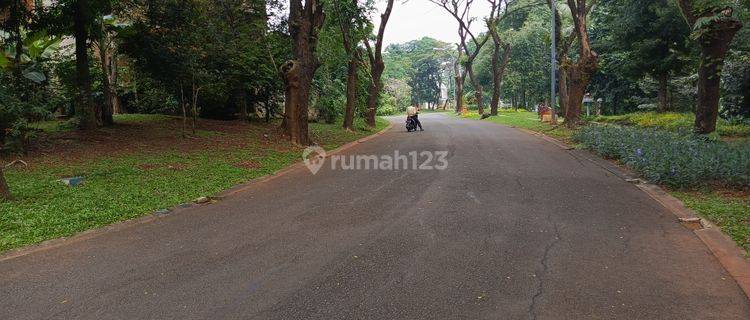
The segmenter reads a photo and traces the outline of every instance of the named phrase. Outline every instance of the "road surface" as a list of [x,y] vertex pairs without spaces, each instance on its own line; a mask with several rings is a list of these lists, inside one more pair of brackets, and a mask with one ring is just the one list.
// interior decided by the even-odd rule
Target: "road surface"
[[224,200],[90,238],[0,262],[0,319],[513,319],[750,319],[750,304],[736,284],[694,234],[676,223],[674,217],[641,191],[590,162],[534,136],[492,123],[454,119],[443,114],[422,115],[426,132],[404,133],[400,117],[395,127],[382,136],[347,150],[344,154],[393,155],[394,151],[448,151],[447,170],[333,170],[327,165],[314,177],[304,167],[250,188]]

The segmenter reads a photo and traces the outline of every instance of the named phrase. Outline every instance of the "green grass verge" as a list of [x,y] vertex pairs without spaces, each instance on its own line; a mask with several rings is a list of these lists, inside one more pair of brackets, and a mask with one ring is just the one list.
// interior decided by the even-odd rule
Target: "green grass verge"
[[[573,132],[563,126],[554,126],[540,121],[537,113],[523,110],[501,110],[498,115],[487,118],[480,121],[486,121],[514,127],[522,128],[534,131],[565,140],[568,140]],[[462,118],[477,120],[481,119],[480,115],[475,111],[471,111],[466,115],[459,115]]]
[[[283,141],[277,143],[281,148],[255,143],[241,149],[229,150],[196,150],[188,152],[169,151],[155,154],[131,154],[95,159],[71,165],[61,164],[28,168],[11,168],[6,171],[6,178],[15,197],[13,201],[0,202],[0,251],[7,250],[56,238],[68,236],[87,230],[134,218],[190,201],[202,196],[208,196],[255,178],[272,173],[300,160],[301,150]],[[379,118],[375,130],[368,130],[362,121],[356,122],[357,132],[342,131],[340,124],[310,124],[312,137],[328,150],[384,129],[389,122]],[[85,176],[85,185],[73,188],[64,186],[58,179],[71,176]],[[132,123],[143,121],[160,121],[159,116],[134,115],[117,120]],[[200,132],[196,136],[214,135],[212,131]]]
[[697,212],[703,217],[708,219],[720,226],[722,230],[736,241],[745,251],[750,252],[750,196],[744,195],[733,195],[723,194],[716,191],[696,191],[692,192],[672,192],[673,195],[681,200],[690,208]]

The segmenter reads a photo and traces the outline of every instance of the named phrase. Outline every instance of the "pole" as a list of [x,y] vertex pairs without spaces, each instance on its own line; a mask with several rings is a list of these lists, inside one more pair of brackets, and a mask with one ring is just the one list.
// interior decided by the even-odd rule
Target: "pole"
[[551,94],[550,99],[550,106],[552,113],[552,119],[553,123],[557,123],[556,100],[556,71],[557,67],[556,50],[556,0],[551,0],[551,40],[551,73],[550,90]]

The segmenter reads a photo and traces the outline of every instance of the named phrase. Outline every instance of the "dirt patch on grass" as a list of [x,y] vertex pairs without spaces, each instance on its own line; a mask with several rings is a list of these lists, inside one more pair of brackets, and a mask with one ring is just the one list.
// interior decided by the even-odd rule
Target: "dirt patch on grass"
[[[187,137],[183,138],[181,133],[182,121],[179,117],[159,117],[152,121],[122,121],[113,126],[90,131],[72,131],[43,134],[27,148],[26,154],[20,155],[1,155],[0,160],[7,163],[18,158],[28,162],[31,167],[61,164],[74,164],[102,158],[104,156],[119,156],[131,154],[154,154],[166,152],[184,153],[194,151],[219,150],[236,150],[258,145],[279,151],[289,151],[295,147],[288,143],[275,123],[249,123],[237,121],[199,120],[196,126],[196,135],[192,134],[191,123],[186,131]],[[166,165],[143,164],[141,169],[153,170]],[[173,164],[176,171],[180,169],[178,164]]]
[[146,163],[138,165],[138,168],[145,171],[150,171],[163,168],[176,171],[181,171],[187,169],[187,165],[178,163],[166,164],[159,164]]
[[239,168],[246,169],[256,169],[261,167],[261,164],[257,162],[253,161],[245,161],[238,163],[234,164],[234,166]]
[[727,198],[734,198],[750,202],[750,190],[734,190],[724,189],[720,189],[715,192],[719,195],[719,196]]

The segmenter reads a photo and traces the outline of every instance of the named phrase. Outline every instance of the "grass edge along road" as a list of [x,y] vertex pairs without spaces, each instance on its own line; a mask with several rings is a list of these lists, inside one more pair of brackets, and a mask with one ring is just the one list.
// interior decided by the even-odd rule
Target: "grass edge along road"
[[[750,193],[742,190],[730,190],[709,185],[684,190],[664,187],[674,196],[683,201],[685,205],[700,215],[716,224],[742,248],[747,252],[750,252]],[[466,119],[487,121],[503,125],[526,129],[545,134],[571,143],[574,132],[561,126],[554,127],[548,124],[540,122],[535,112],[507,110],[501,111],[498,116],[480,120],[480,116],[474,110],[465,115],[450,114]],[[682,125],[689,124],[684,118],[688,116],[677,116],[672,113],[661,114],[655,113],[633,115],[607,117],[599,117],[595,120],[602,122],[617,122],[625,125],[625,119],[629,120],[628,124],[636,127],[653,128],[662,125],[666,126],[665,130],[674,131]],[[722,132],[735,132],[739,135],[727,137],[730,141],[746,139],[745,133],[750,132],[750,127],[720,122],[719,127],[726,126]],[[657,118],[641,126],[645,118]],[[669,121],[679,121],[679,124],[673,124]]]
[[[121,127],[131,125],[135,128],[114,129],[110,132],[100,130],[97,134],[123,134],[116,130],[162,130],[144,134],[143,139],[129,137],[131,145],[147,144],[167,136],[171,139],[146,151],[140,150],[121,152],[109,155],[82,155],[80,159],[69,159],[60,155],[35,153],[23,159],[29,163],[29,167],[12,167],[7,169],[6,176],[15,200],[0,203],[0,252],[57,238],[71,236],[84,231],[143,216],[225,190],[231,187],[278,171],[301,160],[302,148],[292,145],[278,135],[277,124],[242,124],[231,122],[233,130],[226,130],[220,121],[201,120],[195,136],[179,140],[179,119],[165,116],[125,115],[116,119]],[[355,122],[356,132],[347,132],[338,124],[310,123],[312,138],[328,151],[383,130],[389,123],[379,117],[376,128],[368,130],[362,121]],[[83,185],[76,187],[66,187],[58,179],[72,176],[82,176],[86,179]],[[52,135],[64,134],[65,130],[45,123]],[[188,144],[188,149],[173,148],[169,142]],[[60,139],[72,144],[83,143],[73,139]],[[161,129],[166,126],[171,126],[170,132]],[[89,146],[80,150],[97,150]],[[213,126],[202,127],[207,122]]]

